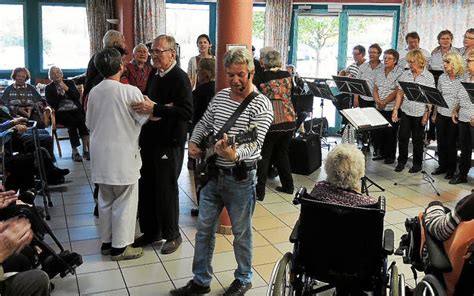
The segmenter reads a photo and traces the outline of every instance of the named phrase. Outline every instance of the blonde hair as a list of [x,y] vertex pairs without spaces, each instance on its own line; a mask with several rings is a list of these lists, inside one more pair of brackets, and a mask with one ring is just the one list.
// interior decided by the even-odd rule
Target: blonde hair
[[417,61],[419,65],[423,68],[426,66],[427,62],[427,60],[420,49],[416,49],[414,50],[409,51],[406,57],[406,60],[409,61]]
[[109,48],[116,47],[120,44],[121,45],[122,44],[124,39],[124,35],[120,32],[115,30],[110,30],[105,33],[105,34],[102,41],[103,41],[103,48]]
[[365,158],[362,152],[353,145],[351,144],[340,144],[335,147],[327,156],[325,163],[325,169],[327,176],[326,181],[339,188],[353,190],[361,192],[361,179],[365,173]]
[[455,52],[449,52],[444,55],[443,59],[447,60],[451,61],[450,62],[453,66],[455,74],[456,77],[462,76],[464,73],[464,65],[462,57],[459,53]]

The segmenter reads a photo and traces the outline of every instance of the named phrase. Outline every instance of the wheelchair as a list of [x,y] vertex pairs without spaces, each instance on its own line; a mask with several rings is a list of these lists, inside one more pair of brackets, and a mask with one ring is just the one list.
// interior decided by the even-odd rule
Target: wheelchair
[[336,288],[336,295],[365,295],[364,291],[372,291],[372,295],[387,295],[387,289],[390,295],[405,295],[405,280],[403,274],[398,274],[398,269],[394,261],[388,268],[387,263],[387,257],[393,253],[394,234],[391,229],[384,230],[385,201],[384,197],[380,197],[377,203],[370,207],[355,207],[333,204],[317,200],[307,193],[306,188],[302,188],[296,193],[293,203],[301,205],[300,216],[290,236],[290,241],[294,244],[293,253],[287,253],[278,261],[273,270],[269,286],[266,295],[312,295]]
[[450,238],[444,242],[439,241],[434,237],[425,229],[424,218],[424,214],[422,211],[418,216],[405,220],[405,226],[407,233],[402,235],[399,247],[394,254],[403,256],[403,263],[411,265],[415,280],[417,279],[417,272],[423,272],[425,275],[416,285],[412,295],[442,296],[449,295],[474,295],[474,220],[460,223]]

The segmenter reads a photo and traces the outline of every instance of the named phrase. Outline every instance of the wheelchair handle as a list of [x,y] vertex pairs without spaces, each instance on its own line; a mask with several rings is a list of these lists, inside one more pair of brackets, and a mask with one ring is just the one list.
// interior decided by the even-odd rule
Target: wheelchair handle
[[35,129],[37,125],[37,121],[32,120],[28,120],[28,124],[27,129]]
[[307,193],[307,189],[305,187],[301,187],[297,192],[293,201],[293,204],[296,205],[300,204],[301,203],[301,199],[303,199]]

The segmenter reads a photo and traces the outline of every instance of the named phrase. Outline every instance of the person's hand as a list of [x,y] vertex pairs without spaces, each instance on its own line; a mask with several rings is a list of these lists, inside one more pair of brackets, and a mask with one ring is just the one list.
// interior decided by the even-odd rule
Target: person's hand
[[15,125],[13,128],[17,133],[21,134],[27,131],[27,127],[26,125],[18,124],[19,125]]
[[422,126],[425,126],[427,124],[429,117],[429,113],[427,112],[426,111],[422,117],[421,122]]
[[152,114],[154,106],[156,103],[151,100],[146,96],[144,96],[144,101],[133,103],[131,105],[133,110],[138,113],[145,114]]
[[0,209],[3,209],[9,206],[10,204],[15,203],[18,198],[18,196],[15,191],[11,190],[10,191],[2,192],[0,192]]
[[392,122],[397,122],[399,121],[398,114],[398,110],[396,109],[395,108],[392,112]]
[[452,120],[454,124],[458,124],[459,112],[458,110],[454,109],[452,113]]
[[59,83],[59,85],[65,92],[69,90],[69,87],[65,84],[63,80],[62,79]]
[[226,133],[224,133],[223,138],[216,143],[215,146],[215,150],[218,155],[228,160],[232,161],[236,161],[237,157],[236,148],[235,144],[231,145],[228,145],[228,137]]
[[472,194],[466,196],[460,200],[459,201],[455,206],[455,210],[457,214],[461,219],[463,221],[468,221],[474,219],[474,193],[470,193]]
[[33,233],[31,229],[31,224],[27,219],[15,217],[5,221],[0,222],[0,262],[2,262],[11,255],[18,252],[30,243],[33,237]]
[[386,105],[385,101],[379,100],[376,102],[378,109],[383,110],[386,106]]
[[198,146],[196,143],[189,141],[188,144],[188,154],[190,158],[196,159],[200,157],[202,153],[202,151]]
[[31,116],[32,108],[30,107],[19,107],[18,109],[18,113],[27,118],[28,120]]
[[355,108],[359,107],[359,98],[358,97],[354,97],[353,106],[353,108]]
[[472,126],[474,126],[474,117],[471,117],[470,124]]
[[19,124],[26,125],[28,123],[28,119],[23,117],[17,117],[13,119],[12,120],[12,125],[14,126]]

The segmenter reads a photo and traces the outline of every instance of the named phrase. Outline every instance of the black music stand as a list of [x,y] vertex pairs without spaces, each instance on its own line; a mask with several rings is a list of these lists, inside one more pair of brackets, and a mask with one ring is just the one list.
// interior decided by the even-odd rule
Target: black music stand
[[462,82],[461,83],[467,92],[470,98],[472,104],[474,104],[474,83]]
[[[440,91],[436,88],[431,87],[411,82],[407,82],[399,81],[400,86],[408,100],[412,101],[416,103],[425,104],[429,104],[434,105],[440,107],[449,108]],[[422,168],[421,172],[423,180],[429,183],[438,196],[440,196],[440,193],[434,185],[434,179]],[[425,151],[423,152],[429,155],[432,159],[436,159]],[[394,183],[395,186],[399,183]],[[425,160],[424,158],[422,166]]]
[[[335,98],[329,86],[326,81],[329,79],[315,79],[315,82],[306,82],[310,91],[312,95],[321,99],[320,105],[321,109],[321,120],[323,120],[324,112],[324,99],[329,100],[333,102]],[[321,147],[326,146],[329,152],[331,145],[327,139],[323,132],[324,126],[323,122],[321,122],[320,129],[319,133],[321,141]],[[337,141],[333,142],[337,145]]]
[[333,76],[333,78],[339,91],[342,93],[354,94],[372,97],[372,94],[369,86],[366,80],[353,78],[342,76]]

